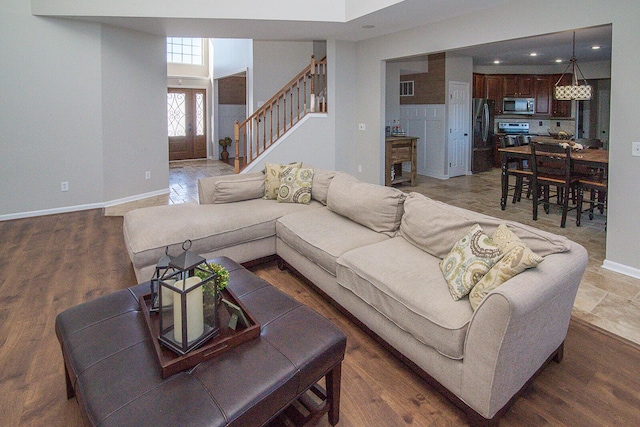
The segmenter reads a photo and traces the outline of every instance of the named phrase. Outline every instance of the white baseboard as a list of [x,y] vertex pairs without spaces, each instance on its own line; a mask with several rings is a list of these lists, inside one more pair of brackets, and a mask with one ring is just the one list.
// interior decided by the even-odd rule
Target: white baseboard
[[152,192],[141,194],[136,195],[110,201],[104,203],[102,207],[109,207],[125,203],[127,203],[147,198],[168,194],[170,190],[167,188],[163,189]]
[[605,260],[602,265],[603,268],[616,272],[632,277],[640,279],[640,269],[635,268],[607,260]]
[[109,207],[120,204],[157,196],[169,193],[169,188],[160,190],[128,197],[107,202],[71,206],[33,211],[10,214],[0,215],[0,221],[4,221],[25,218],[49,215],[65,213]]
[[0,215],[0,221],[4,221],[25,218],[49,215],[65,213],[86,210],[94,209],[98,209],[103,207],[103,203],[93,203],[95,204],[90,204],[71,206],[49,209],[34,211],[23,212],[11,214]]

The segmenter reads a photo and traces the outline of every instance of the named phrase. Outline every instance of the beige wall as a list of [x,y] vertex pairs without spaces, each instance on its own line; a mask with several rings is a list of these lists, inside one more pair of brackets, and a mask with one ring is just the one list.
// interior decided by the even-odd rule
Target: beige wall
[[[0,110],[0,220],[18,217],[99,207],[110,201],[168,191],[168,166],[166,158],[166,56],[163,37],[80,21],[36,17],[31,14],[30,3],[20,0],[4,0],[0,17],[0,37],[5,41],[0,52],[1,75],[0,88],[3,97]],[[69,191],[61,192],[62,181],[68,182]],[[145,171],[151,171],[151,180],[145,180]]]

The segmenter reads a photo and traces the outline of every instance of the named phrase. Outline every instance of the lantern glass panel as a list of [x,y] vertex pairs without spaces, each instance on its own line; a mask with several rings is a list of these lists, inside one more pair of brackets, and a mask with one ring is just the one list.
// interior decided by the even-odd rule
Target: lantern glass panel
[[[184,354],[200,346],[206,341],[219,333],[217,317],[216,297],[217,291],[215,286],[216,275],[208,272],[204,279],[193,274],[196,270],[180,271],[160,281],[160,342],[177,353]],[[213,288],[214,292],[212,296],[207,290]]]

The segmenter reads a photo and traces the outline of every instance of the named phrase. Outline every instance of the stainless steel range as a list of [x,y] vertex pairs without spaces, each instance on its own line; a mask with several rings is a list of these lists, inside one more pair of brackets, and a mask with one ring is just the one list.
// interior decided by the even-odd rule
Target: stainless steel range
[[528,122],[498,122],[498,132],[503,133],[509,135],[528,134],[530,126]]

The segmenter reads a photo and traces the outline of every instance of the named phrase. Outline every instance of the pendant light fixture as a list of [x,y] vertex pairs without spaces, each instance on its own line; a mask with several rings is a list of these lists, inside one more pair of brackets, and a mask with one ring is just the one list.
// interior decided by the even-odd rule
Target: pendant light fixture
[[[556,100],[588,100],[592,99],[592,88],[588,83],[580,69],[577,63],[577,59],[575,55],[575,30],[573,33],[573,51],[570,59],[570,63],[554,86],[554,96]],[[572,71],[572,85],[559,85],[570,67]],[[583,84],[579,84],[578,73],[580,74]]]

